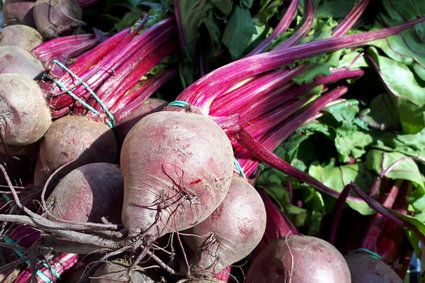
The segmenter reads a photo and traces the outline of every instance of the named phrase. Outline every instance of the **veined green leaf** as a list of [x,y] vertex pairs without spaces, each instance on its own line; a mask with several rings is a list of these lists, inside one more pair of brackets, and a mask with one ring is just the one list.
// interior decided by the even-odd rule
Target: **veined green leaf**
[[[348,183],[355,182],[361,189],[370,188],[372,185],[372,177],[366,169],[365,164],[361,163],[344,165],[338,167],[326,168],[321,166],[311,165],[308,173],[315,178],[330,188],[336,191],[341,192]],[[347,204],[353,209],[364,215],[373,214],[374,210],[370,208],[368,204],[363,201],[359,201],[347,200]]]
[[366,163],[368,168],[373,171],[377,174],[382,177],[386,177],[391,179],[395,179],[408,180],[414,182],[420,186],[424,188],[424,178],[420,171],[418,166],[416,162],[410,157],[398,152],[387,152],[379,150],[372,150],[367,153],[366,159]]

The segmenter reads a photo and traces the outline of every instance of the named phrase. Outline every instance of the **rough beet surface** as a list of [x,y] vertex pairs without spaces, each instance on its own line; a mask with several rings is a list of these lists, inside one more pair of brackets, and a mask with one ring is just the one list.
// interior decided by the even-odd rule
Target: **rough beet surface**
[[25,75],[32,79],[38,78],[45,70],[43,64],[36,58],[32,54],[18,46],[0,46],[0,74],[8,73],[12,73]]
[[61,179],[47,200],[47,205],[50,211],[55,217],[69,221],[82,222],[91,222],[102,223],[102,218],[114,224],[119,224],[121,216],[123,192],[123,181],[121,171],[117,165],[109,163],[93,163],[84,165],[73,170]]
[[160,111],[169,103],[161,99],[153,98],[149,98],[142,104],[137,108],[128,113],[124,113],[120,116],[115,116],[117,125],[113,130],[116,136],[118,145],[122,145],[123,140],[124,141],[125,137],[134,125],[141,119],[147,115],[156,112]]
[[103,162],[114,163],[117,156],[117,147],[114,135],[112,131],[106,124],[81,116],[76,116],[68,115],[54,121],[46,133],[40,144],[39,155],[35,169],[34,182],[38,185],[47,179],[57,168],[71,161],[72,163],[61,171],[62,176],[74,169],[85,164],[99,162]]
[[43,137],[51,124],[51,118],[50,111],[46,104],[41,90],[36,82],[25,75],[8,73],[10,74],[0,74],[0,143],[6,146],[0,146],[0,152],[8,153],[7,150],[8,146],[15,147],[21,147],[33,144]]
[[209,118],[199,114],[170,111],[161,111],[147,116],[138,122],[127,135],[122,148],[120,163],[123,174],[125,187],[122,220],[130,235],[145,233],[155,238],[170,232],[188,229],[203,220],[215,210],[224,198],[229,188],[233,172],[233,151],[229,140],[223,130],[213,121]]
[[327,242],[319,238],[308,236],[302,236],[294,235],[289,237],[274,240],[254,259],[248,271],[246,279],[246,283],[256,283],[260,282],[275,283],[289,282],[296,283],[347,283],[351,282],[349,268],[344,258],[336,248]]
[[5,45],[17,46],[29,52],[34,48],[41,44],[43,41],[41,34],[35,29],[26,25],[11,25],[6,27],[0,31],[0,46],[7,46]]
[[77,28],[85,24],[81,21],[82,17],[82,9],[76,0],[37,0],[35,4],[33,12],[36,28],[45,38],[53,38]]
[[35,3],[35,0],[3,0],[3,13],[5,22],[7,25],[22,24],[30,26],[35,28],[35,23],[33,15],[33,11]]
[[402,283],[403,281],[391,267],[381,260],[366,254],[358,254],[354,254],[346,255],[345,258],[348,264],[351,273],[352,283]]
[[240,176],[234,176],[228,193],[223,201],[217,209],[206,219],[197,225],[189,229],[185,234],[184,239],[191,249],[194,255],[189,261],[190,267],[190,275],[196,278],[210,278],[224,268],[242,259],[250,254],[260,241],[264,233],[266,225],[266,212],[264,204],[256,189]]

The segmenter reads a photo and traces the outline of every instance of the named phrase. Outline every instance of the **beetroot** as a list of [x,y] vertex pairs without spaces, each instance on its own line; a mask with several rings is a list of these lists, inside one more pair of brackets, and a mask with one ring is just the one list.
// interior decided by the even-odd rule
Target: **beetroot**
[[0,74],[7,73],[13,73],[25,75],[33,79],[39,77],[44,71],[44,67],[40,61],[27,51],[17,46],[0,46]]
[[350,270],[352,281],[354,283],[399,283],[403,282],[402,280],[393,269],[380,259],[371,256],[366,254],[355,253],[344,256],[347,262]]
[[93,222],[102,223],[102,217],[112,223],[119,224],[122,209],[123,187],[122,175],[120,170],[117,165],[108,163],[92,163],[81,166],[75,169],[62,178],[47,200],[47,204],[50,212],[54,216],[61,219],[77,222]]
[[0,112],[1,117],[0,132],[1,144],[7,146],[0,146],[0,151],[8,153],[7,150],[8,146],[17,147],[24,147],[35,143],[44,135],[51,124],[51,118],[49,109],[46,104],[41,90],[35,81],[26,76],[18,74],[0,74]]
[[340,283],[351,282],[349,268],[342,254],[332,245],[322,239],[310,236],[302,236],[295,235],[274,240],[258,255],[252,263],[248,271],[246,279],[246,283],[256,283],[260,282],[275,283],[287,282],[298,283],[309,283],[313,282],[322,283]]
[[25,25],[11,25],[6,27],[0,31],[0,46],[11,45],[20,47],[25,50],[29,52],[34,48],[42,43],[43,39],[40,33],[35,29],[29,26]]
[[131,237],[143,232],[155,239],[170,232],[187,229],[199,223],[211,214],[219,205],[227,193],[232,178],[233,160],[233,154],[230,142],[223,130],[213,121],[209,118],[200,114],[171,111],[162,111],[146,116],[135,125],[128,134],[122,147],[120,163],[124,179],[124,200],[122,218],[123,223]]
[[82,116],[65,116],[54,121],[41,142],[34,177],[34,183],[40,184],[55,170],[68,162],[74,161],[61,172],[62,176],[73,169],[88,163],[101,162],[106,162],[113,163],[117,155],[117,148],[115,138],[111,129],[102,122],[95,121]]
[[6,25],[18,24],[22,24],[30,26],[35,28],[35,23],[33,15],[33,11],[35,3],[35,0],[4,0],[3,7],[3,14]]
[[240,176],[234,176],[227,195],[218,208],[205,220],[188,230],[184,239],[191,249],[194,255],[189,261],[190,267],[190,275],[196,278],[210,278],[216,273],[228,266],[242,259],[251,253],[260,241],[264,233],[266,225],[266,213],[263,201],[255,188]]
[[157,112],[161,110],[166,106],[167,102],[161,99],[153,98],[149,98],[144,101],[140,106],[124,116],[124,118],[117,120],[117,126],[113,129],[119,145],[121,145],[124,139],[127,134],[136,123],[145,116],[152,113]]
[[34,7],[34,18],[37,29],[45,38],[53,38],[70,31],[83,25],[82,18],[82,10],[77,1],[73,0],[37,0]]

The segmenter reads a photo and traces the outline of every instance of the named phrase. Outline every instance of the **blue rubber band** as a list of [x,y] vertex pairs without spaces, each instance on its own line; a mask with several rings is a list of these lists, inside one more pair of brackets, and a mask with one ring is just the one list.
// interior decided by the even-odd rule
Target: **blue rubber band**
[[169,103],[168,106],[186,107],[187,106],[190,104],[184,101],[173,101]]
[[[45,263],[41,263],[43,262],[39,259],[35,259],[37,260],[37,262],[44,264],[42,265],[49,269],[50,269],[51,273],[56,277],[59,279],[61,278],[60,274],[58,274],[56,270],[52,268],[48,265]],[[53,283],[48,277],[39,270],[37,270],[36,275],[40,277],[44,282]],[[11,244],[18,246],[20,246],[20,245],[7,236],[3,238],[5,242]],[[14,250],[14,251],[19,257],[23,257],[24,256],[22,252],[17,250]],[[27,260],[26,263],[29,267],[31,263],[29,260]]]
[[378,254],[367,249],[363,248],[360,248],[355,250],[351,253],[358,253],[362,252],[366,253],[371,256],[377,259],[382,259],[382,257]]
[[[109,119],[110,120],[106,119],[106,122],[112,129],[115,125],[115,121],[114,117],[107,108],[106,106],[101,100],[87,84],[80,78],[76,75],[69,69],[67,67],[57,60],[53,60],[52,63],[58,65],[62,68],[68,73],[80,82],[89,92],[101,106],[109,118]],[[91,111],[96,115],[100,115],[100,113],[78,97],[62,84],[55,80],[53,81],[63,89],[75,99]]]
[[241,166],[237,160],[235,158],[234,160],[234,164],[236,168],[238,173],[246,180],[247,180],[247,178]]
[[2,194],[2,197],[8,202],[12,201],[12,199],[6,194]]

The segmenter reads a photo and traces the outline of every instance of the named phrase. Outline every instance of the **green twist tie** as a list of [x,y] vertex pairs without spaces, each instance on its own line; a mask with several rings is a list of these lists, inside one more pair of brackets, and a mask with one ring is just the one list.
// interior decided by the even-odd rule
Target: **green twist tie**
[[173,101],[169,103],[168,106],[170,106],[185,107],[189,105],[190,104],[184,101]]
[[360,248],[355,250],[351,253],[358,253],[362,252],[366,253],[372,257],[380,260],[381,259],[383,258],[378,254],[367,249],[363,248]]
[[12,199],[6,194],[2,194],[2,197],[8,202],[12,201]]
[[[73,77],[79,81],[89,92],[101,106],[109,118],[109,119],[110,120],[106,119],[106,122],[111,129],[115,126],[115,121],[114,117],[107,108],[106,106],[101,100],[87,84],[80,78],[76,75],[69,69],[67,67],[57,60],[53,60],[52,63],[58,65],[62,68]],[[96,110],[84,101],[77,96],[70,90],[63,85],[63,84],[58,81],[54,80],[54,82],[67,92],[68,94],[96,115],[100,115],[100,112]]]
[[[37,259],[36,258],[37,262],[44,264],[42,265],[49,269],[50,269],[51,273],[59,279],[61,279],[60,273],[59,275],[56,270],[52,268],[45,263],[41,263],[43,262],[39,259]],[[44,282],[53,283],[50,279],[39,270],[37,270],[36,275],[41,278]],[[7,236],[5,238],[4,236],[4,241],[7,243],[15,245],[19,247],[20,245]],[[14,251],[19,257],[23,257],[23,253],[17,250],[14,250]],[[26,263],[29,267],[30,265],[30,261],[28,260],[27,259]]]
[[237,160],[235,158],[234,160],[234,164],[238,173],[246,180],[247,180],[247,178],[241,166]]

